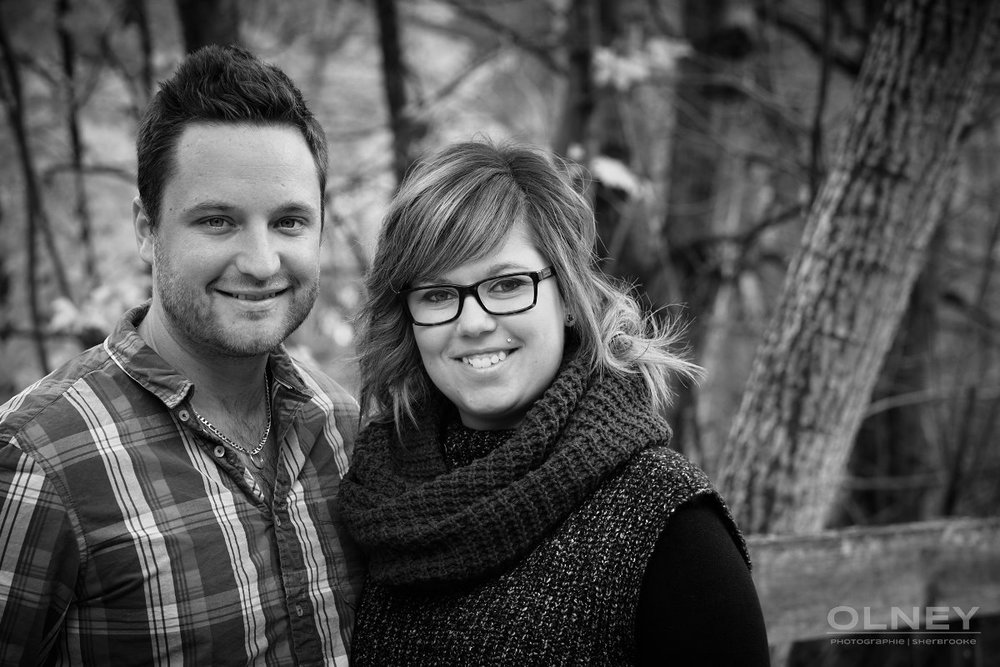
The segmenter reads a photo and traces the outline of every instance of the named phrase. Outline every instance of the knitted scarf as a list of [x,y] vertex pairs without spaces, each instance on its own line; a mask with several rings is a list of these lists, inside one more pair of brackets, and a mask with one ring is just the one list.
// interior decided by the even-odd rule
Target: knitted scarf
[[522,422],[498,448],[466,465],[449,471],[442,449],[450,405],[445,401],[431,409],[419,426],[404,430],[401,443],[393,423],[373,423],[357,439],[351,468],[341,483],[339,501],[347,526],[369,558],[370,576],[384,585],[421,587],[469,583],[497,573],[528,553],[639,450],[669,443],[670,431],[665,421],[651,413],[647,391],[639,375],[621,376],[607,372],[601,379],[589,372],[586,362],[578,358],[565,361],[552,385],[531,407]]

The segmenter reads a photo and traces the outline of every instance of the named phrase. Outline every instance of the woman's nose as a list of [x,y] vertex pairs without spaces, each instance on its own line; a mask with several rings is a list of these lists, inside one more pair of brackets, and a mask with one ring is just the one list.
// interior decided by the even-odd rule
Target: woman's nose
[[465,297],[463,303],[462,310],[457,321],[458,330],[461,334],[473,336],[486,332],[492,331],[496,329],[496,320],[494,316],[485,311],[474,296],[470,294]]

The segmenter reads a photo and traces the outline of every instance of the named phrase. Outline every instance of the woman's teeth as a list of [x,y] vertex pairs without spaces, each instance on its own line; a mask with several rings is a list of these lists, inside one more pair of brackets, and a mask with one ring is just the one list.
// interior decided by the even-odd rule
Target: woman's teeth
[[508,355],[505,351],[494,352],[494,353],[475,355],[463,357],[462,361],[474,368],[481,369],[488,368],[506,359]]

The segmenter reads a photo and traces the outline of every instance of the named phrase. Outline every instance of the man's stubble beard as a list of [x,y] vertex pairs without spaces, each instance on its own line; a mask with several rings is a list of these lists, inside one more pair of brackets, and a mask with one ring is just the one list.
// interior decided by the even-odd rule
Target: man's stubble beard
[[[157,268],[154,289],[170,326],[189,341],[203,349],[219,356],[246,358],[272,352],[279,347],[290,334],[298,328],[310,313],[318,295],[319,285],[318,271],[308,286],[292,281],[289,289],[294,293],[280,328],[257,338],[233,336],[239,332],[227,331],[211,307],[211,296],[204,290],[200,291],[178,279],[170,263],[157,246],[154,250]],[[252,327],[252,322],[248,321],[245,326]]]

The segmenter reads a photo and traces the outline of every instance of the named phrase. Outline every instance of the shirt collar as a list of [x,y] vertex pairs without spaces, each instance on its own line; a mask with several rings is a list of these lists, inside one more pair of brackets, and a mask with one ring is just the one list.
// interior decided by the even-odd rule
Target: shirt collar
[[[130,377],[144,388],[159,398],[168,408],[173,409],[185,399],[194,386],[190,380],[175,369],[152,349],[138,334],[137,327],[148,312],[151,301],[147,301],[125,313],[104,343],[104,347],[115,363]],[[306,397],[311,397],[312,393],[308,388],[282,345],[269,355],[269,367],[276,382]]]

